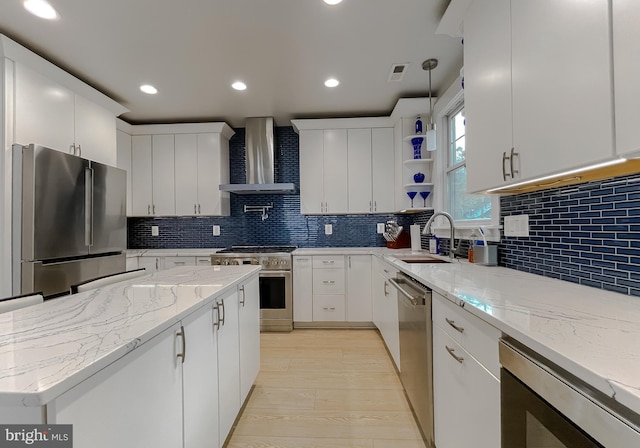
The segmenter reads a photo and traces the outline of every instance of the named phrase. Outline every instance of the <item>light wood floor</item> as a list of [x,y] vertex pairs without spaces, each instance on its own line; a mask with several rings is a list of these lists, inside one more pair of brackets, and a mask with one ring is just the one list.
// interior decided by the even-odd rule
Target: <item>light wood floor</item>
[[404,394],[401,384],[379,334],[373,330],[314,330],[295,330],[291,333],[261,333],[261,369],[254,389],[227,445],[228,448],[318,448],[322,447],[403,448],[426,448]]

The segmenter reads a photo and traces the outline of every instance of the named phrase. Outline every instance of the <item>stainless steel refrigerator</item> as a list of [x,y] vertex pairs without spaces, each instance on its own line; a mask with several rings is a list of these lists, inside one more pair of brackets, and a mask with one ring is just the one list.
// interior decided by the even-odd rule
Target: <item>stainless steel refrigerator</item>
[[69,291],[70,285],[89,279],[126,270],[126,260],[124,252],[126,245],[126,171],[52,149],[31,144],[27,146],[13,145],[13,184],[12,188],[13,212],[12,238],[13,242],[13,290],[15,294],[42,291],[48,298]]

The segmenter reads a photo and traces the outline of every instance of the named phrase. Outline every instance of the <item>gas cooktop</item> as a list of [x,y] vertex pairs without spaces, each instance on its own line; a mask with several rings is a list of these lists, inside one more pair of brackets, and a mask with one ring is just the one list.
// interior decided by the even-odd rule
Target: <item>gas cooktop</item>
[[293,251],[298,248],[295,246],[232,246],[232,247],[223,249],[215,254],[246,254],[269,253],[289,253]]

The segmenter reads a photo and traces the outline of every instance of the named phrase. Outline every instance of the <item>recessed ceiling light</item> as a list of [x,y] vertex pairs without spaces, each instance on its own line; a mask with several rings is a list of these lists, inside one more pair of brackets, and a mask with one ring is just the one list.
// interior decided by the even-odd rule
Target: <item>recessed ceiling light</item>
[[339,81],[337,79],[333,78],[330,78],[325,81],[325,86],[333,88],[333,87],[337,87],[339,85]]
[[156,88],[154,86],[150,85],[141,85],[140,88],[141,91],[148,94],[155,94],[158,92]]
[[23,5],[27,11],[36,16],[44,19],[51,20],[58,18],[58,14],[54,8],[45,0],[24,0]]
[[240,81],[237,81],[232,84],[232,88],[236,90],[242,91],[247,89],[247,88],[246,84]]
[[325,3],[329,5],[336,5],[340,3],[341,3],[342,0],[324,0]]

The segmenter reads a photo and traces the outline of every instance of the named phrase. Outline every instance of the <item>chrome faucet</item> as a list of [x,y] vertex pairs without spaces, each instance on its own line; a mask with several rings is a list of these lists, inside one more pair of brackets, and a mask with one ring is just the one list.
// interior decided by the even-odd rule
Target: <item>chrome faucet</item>
[[435,212],[427,222],[422,232],[425,235],[430,234],[430,228],[432,224],[436,217],[441,216],[447,218],[450,224],[450,228],[451,240],[450,244],[449,257],[453,260],[455,257],[455,252],[458,250],[455,246],[455,231],[454,222],[452,217],[449,213],[445,212]]

